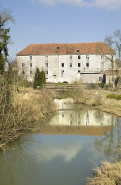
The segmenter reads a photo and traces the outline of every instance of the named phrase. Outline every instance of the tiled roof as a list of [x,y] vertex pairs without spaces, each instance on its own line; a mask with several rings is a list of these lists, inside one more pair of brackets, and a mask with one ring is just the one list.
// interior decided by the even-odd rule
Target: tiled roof
[[[76,54],[109,54],[113,51],[114,53],[115,51],[110,49],[104,42],[98,43],[99,42],[95,42],[93,43],[58,43],[40,44],[32,44],[28,45],[28,46],[18,53],[17,54],[18,56],[25,55],[55,55],[57,54],[62,55],[69,54],[67,55]],[[59,48],[59,49],[56,48],[60,47]],[[78,49],[78,53],[77,51]]]

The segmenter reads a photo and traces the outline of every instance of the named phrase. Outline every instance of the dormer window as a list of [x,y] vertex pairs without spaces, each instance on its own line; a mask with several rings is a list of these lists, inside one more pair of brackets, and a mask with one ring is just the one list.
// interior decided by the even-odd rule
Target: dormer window
[[80,50],[77,50],[77,52],[78,54]]
[[59,47],[57,47],[57,50],[59,50]]

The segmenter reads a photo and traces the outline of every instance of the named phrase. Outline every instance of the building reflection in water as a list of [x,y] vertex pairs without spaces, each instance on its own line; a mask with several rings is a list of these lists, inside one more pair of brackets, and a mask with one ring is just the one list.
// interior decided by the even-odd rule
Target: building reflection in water
[[83,126],[115,126],[115,122],[114,119],[112,124],[112,120],[111,122],[113,115],[108,114],[104,112],[102,112],[98,110],[93,109],[87,110],[83,109],[85,110],[59,110],[57,115],[54,116],[49,123],[49,125],[58,126],[56,125],[65,126],[70,125],[74,126],[78,125]]
[[55,115],[51,118],[42,132],[46,134],[65,134],[84,135],[96,135],[100,136],[104,135],[112,129],[115,125],[114,115],[106,113],[96,109],[87,109],[89,108],[82,106],[84,105],[75,105],[71,99],[66,99],[68,100],[56,100],[56,103],[59,109],[56,115]]

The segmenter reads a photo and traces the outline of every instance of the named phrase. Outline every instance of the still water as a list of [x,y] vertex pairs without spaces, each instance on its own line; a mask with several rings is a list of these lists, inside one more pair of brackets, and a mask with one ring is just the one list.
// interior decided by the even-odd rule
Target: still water
[[27,134],[20,139],[10,144],[8,150],[0,153],[0,185],[86,185],[86,177],[93,175],[93,170],[96,166],[100,166],[100,161],[105,160],[111,161],[112,163],[117,152],[113,149],[118,146],[120,142],[121,128],[121,118],[118,118],[113,115],[93,109],[88,109],[82,105],[68,104],[67,100],[55,100],[55,102],[58,106],[59,110],[54,114],[50,116],[43,122],[44,126],[41,128],[37,122],[38,131],[31,133]]

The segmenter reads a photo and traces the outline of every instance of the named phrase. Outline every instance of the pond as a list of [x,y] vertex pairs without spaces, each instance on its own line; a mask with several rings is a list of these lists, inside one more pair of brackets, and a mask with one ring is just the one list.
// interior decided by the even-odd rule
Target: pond
[[55,113],[47,118],[43,123],[43,127],[39,126],[39,123],[37,123],[38,127],[37,131],[25,135],[21,138],[9,144],[9,149],[0,153],[0,184],[3,185],[68,185],[85,185],[88,177],[93,175],[93,168],[100,166],[100,161],[105,160],[112,162],[114,161],[114,157],[116,157],[117,153],[115,149],[120,144],[121,126],[121,118],[117,118],[112,114],[105,113],[95,109],[90,109],[82,105],[72,103],[72,100],[55,100],[55,102],[58,106],[59,110]]

